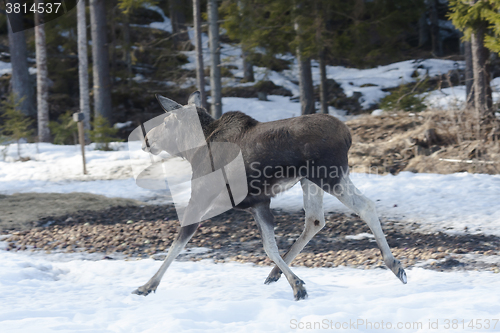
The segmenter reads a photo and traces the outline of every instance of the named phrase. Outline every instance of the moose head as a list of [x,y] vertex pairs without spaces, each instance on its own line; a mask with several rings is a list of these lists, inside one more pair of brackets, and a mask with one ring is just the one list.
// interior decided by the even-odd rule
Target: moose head
[[160,95],[155,95],[166,115],[161,115],[158,121],[160,124],[149,131],[145,137],[141,149],[154,155],[158,155],[161,151],[165,151],[172,155],[182,154],[184,151],[201,146],[205,144],[205,138],[200,121],[199,113],[205,113],[203,118],[210,117],[202,107],[201,104],[200,92],[196,91],[190,95],[187,105],[184,106],[172,100]]

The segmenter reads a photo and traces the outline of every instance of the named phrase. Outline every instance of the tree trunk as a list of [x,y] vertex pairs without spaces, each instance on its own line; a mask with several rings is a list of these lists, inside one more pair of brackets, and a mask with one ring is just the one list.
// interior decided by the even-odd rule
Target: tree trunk
[[[299,39],[299,43],[296,49],[296,56],[298,65],[299,75],[299,87],[300,93],[301,113],[302,115],[315,113],[315,106],[314,91],[312,79],[311,64],[310,58],[304,57],[302,47]],[[302,29],[297,20],[295,20],[294,27],[296,32],[297,38],[301,38],[302,33]],[[299,11],[300,10],[301,4],[296,4],[296,10]]]
[[130,26],[130,24],[129,13],[123,13],[124,20],[123,21],[123,38],[124,36],[123,50],[124,54],[123,55],[123,60],[126,64],[127,68],[127,73],[128,79],[127,84],[129,84],[130,85],[133,75],[132,71],[131,52]]
[[80,0],[77,5],[77,23],[78,45],[79,73],[80,112],[83,112],[85,117],[84,122],[84,130],[90,130],[90,112],[88,66],[87,36],[86,23],[86,0]]
[[196,58],[196,69],[197,83],[197,87],[200,92],[202,105],[206,110],[207,106],[205,87],[204,65],[203,62],[203,53],[201,35],[201,21],[200,0],[193,0],[193,11],[194,33],[195,42]]
[[[242,42],[241,45],[241,55],[243,63],[243,82],[253,82],[255,81],[253,68],[253,64],[249,60],[249,49],[246,44]],[[251,28],[248,23],[246,18],[244,15],[244,11],[246,6],[245,2],[241,0],[237,0],[237,5],[239,11],[240,29],[244,31]]]
[[311,114],[315,113],[315,106],[314,91],[312,79],[311,66],[311,62],[310,58],[303,58],[299,49],[297,49],[297,60],[299,67],[299,88],[300,92],[301,114]]
[[484,28],[480,26],[475,32],[471,34],[471,44],[473,68],[474,86],[474,100],[475,106],[481,119],[487,119],[494,113],[489,105],[491,104],[488,97],[489,81],[489,76],[486,69],[486,64],[488,53],[484,45]]
[[320,51],[319,59],[320,61],[320,97],[321,109],[321,113],[328,114],[327,95],[327,83],[326,66],[325,51],[324,49]]
[[431,33],[432,51],[435,56],[439,57],[443,55],[442,46],[442,41],[440,37],[440,32],[438,14],[437,8],[438,0],[430,0],[430,15],[431,29]]
[[106,38],[107,31],[106,22],[106,13],[104,0],[90,0],[91,33],[92,41],[93,71],[93,82],[94,104],[95,114],[96,116],[100,115],[106,118],[110,121],[112,116],[111,95],[111,91],[109,69],[109,65],[108,46]]
[[474,107],[474,96],[473,85],[474,81],[473,72],[473,64],[472,57],[471,42],[466,40],[463,44],[465,61],[465,75],[466,97],[466,107]]
[[10,22],[7,20],[10,58],[12,67],[11,88],[11,92],[16,95],[16,100],[21,102],[19,108],[22,113],[29,116],[35,115],[36,111],[34,97],[34,88],[30,77],[27,59],[27,52],[26,41],[24,31],[13,33]]
[[421,16],[418,22],[419,30],[419,41],[418,46],[420,47],[424,46],[427,42],[429,38],[428,35],[429,31],[427,21],[427,16],[425,11],[424,11]]
[[111,15],[111,39],[112,37],[111,44],[111,83],[113,84],[115,83],[116,69],[116,44],[117,46],[116,39],[116,13],[119,7],[115,6],[112,8]]
[[209,0],[207,9],[209,21],[209,37],[211,60],[210,75],[211,97],[211,110],[212,116],[216,119],[220,118],[222,114],[221,89],[220,53],[219,36],[218,13],[217,0]]
[[[35,17],[35,38],[36,54],[37,76],[37,104],[38,126],[38,142],[50,142],[51,138],[49,124],[48,86],[47,52],[46,51],[46,40],[43,17],[43,14],[36,12]],[[43,4],[43,0],[37,0],[35,3],[38,9],[38,4]]]
[[169,8],[173,34],[174,36],[173,41],[177,48],[179,48],[180,44],[189,40],[189,37],[187,33],[186,23],[186,19],[183,11],[182,10],[182,6],[183,0],[169,0]]
[[243,44],[242,47],[242,52],[243,64],[244,76],[243,78],[244,82],[253,82],[255,81],[253,67],[252,63],[248,60],[249,52],[245,50],[246,48]]

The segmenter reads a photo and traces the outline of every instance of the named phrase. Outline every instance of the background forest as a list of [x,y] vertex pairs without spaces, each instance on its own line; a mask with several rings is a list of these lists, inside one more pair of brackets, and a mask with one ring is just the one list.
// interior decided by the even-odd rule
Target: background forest
[[[321,0],[310,1],[256,0],[220,1],[142,0],[81,1],[77,10],[75,0],[66,15],[23,33],[9,33],[6,14],[0,14],[0,60],[6,69],[0,79],[0,97],[4,110],[17,109],[30,118],[20,129],[28,140],[59,143],[74,143],[76,126],[71,120],[71,114],[80,110],[87,115],[85,126],[87,130],[103,128],[91,137],[109,136],[125,138],[133,127],[161,112],[153,95],[158,93],[183,102],[194,89],[206,90],[213,105],[211,111],[216,118],[221,116],[221,97],[259,97],[266,99],[264,94],[290,96],[300,102],[302,113],[327,112],[331,106],[351,114],[379,109],[422,110],[426,107],[416,95],[454,85],[467,85],[468,106],[475,104],[483,119],[492,118],[494,111],[489,82],[499,74],[497,53],[500,49],[497,37],[500,25],[499,2],[494,0],[469,2],[440,0],[358,0],[349,2]],[[327,79],[327,66],[365,69],[407,60],[430,58],[467,61],[452,73],[443,73],[438,77],[425,76],[399,86],[381,89],[390,95],[365,105],[361,92],[347,92],[331,76]],[[297,93],[269,79],[270,71],[283,73],[294,68],[288,79],[300,88]],[[3,135],[18,140],[13,131],[9,115],[4,111],[0,122],[4,123]],[[311,67],[319,72],[320,81],[313,82]],[[104,128],[117,123],[122,124],[114,131],[105,132]],[[254,69],[268,70],[255,79]]]

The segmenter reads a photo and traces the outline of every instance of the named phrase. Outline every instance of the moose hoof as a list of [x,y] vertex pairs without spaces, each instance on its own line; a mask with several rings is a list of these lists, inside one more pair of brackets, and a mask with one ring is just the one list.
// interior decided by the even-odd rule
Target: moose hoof
[[407,277],[405,272],[404,269],[400,268],[399,269],[399,270],[397,274],[396,275],[401,281],[403,284],[407,284]]
[[308,297],[307,292],[304,286],[305,283],[302,280],[298,279],[297,279],[294,286],[292,287],[294,292],[294,297],[296,301],[307,298]]
[[407,277],[404,269],[402,266],[402,265],[399,260],[394,259],[392,262],[392,266],[391,269],[394,274],[398,277],[403,284],[406,284],[407,282]]
[[270,273],[264,283],[267,284],[269,284],[278,281],[280,278],[282,273],[280,269],[277,267],[275,267]]
[[149,285],[146,285],[142,286],[133,291],[132,294],[135,294],[145,296],[149,295],[152,292],[156,292],[156,290],[157,286],[153,287],[147,286]]

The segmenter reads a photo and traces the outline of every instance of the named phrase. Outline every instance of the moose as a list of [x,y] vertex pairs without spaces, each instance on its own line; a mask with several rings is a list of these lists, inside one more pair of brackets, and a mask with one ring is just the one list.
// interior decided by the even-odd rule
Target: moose
[[[239,111],[226,112],[218,119],[213,119],[201,105],[200,94],[197,90],[189,97],[187,106],[183,106],[163,96],[156,96],[166,115],[163,123],[147,132],[142,145],[143,150],[155,155],[163,151],[169,152],[172,146],[165,132],[172,121],[182,121],[182,115],[188,107],[195,108],[207,143],[226,142],[235,144],[241,149],[247,180],[248,192],[242,201],[234,205],[234,209],[246,211],[253,216],[261,236],[265,252],[275,264],[264,284],[269,284],[276,281],[284,274],[293,290],[295,300],[305,299],[307,295],[304,282],[292,272],[289,265],[308,243],[325,225],[323,206],[324,191],[335,196],[341,202],[361,217],[368,225],[375,238],[386,266],[406,285],[407,281],[406,273],[399,260],[395,259],[384,236],[374,203],[363,195],[350,180],[348,170],[348,151],[352,143],[350,131],[346,125],[335,117],[325,114],[304,115],[292,118],[268,122],[260,122]],[[301,234],[282,257],[279,253],[274,234],[274,217],[270,207],[271,199],[278,194],[287,190],[300,181],[303,192],[303,206],[305,213],[305,226]],[[144,296],[156,290],[166,270],[196,232],[199,222],[194,220],[193,223],[183,223],[162,265],[155,275],[144,285],[132,292]],[[196,154],[185,154],[183,157],[193,164]]]

